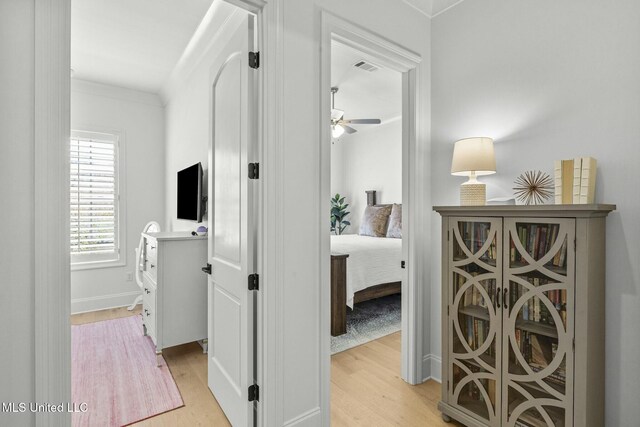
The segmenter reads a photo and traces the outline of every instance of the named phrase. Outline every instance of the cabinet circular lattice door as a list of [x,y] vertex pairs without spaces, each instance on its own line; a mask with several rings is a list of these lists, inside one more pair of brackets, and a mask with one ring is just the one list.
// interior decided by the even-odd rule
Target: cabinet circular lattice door
[[519,219],[504,220],[504,260],[502,325],[503,329],[502,360],[502,418],[504,426],[572,426],[572,409],[573,335],[573,315],[575,272],[575,219]]
[[502,263],[499,248],[502,243],[502,220],[498,218],[451,218],[449,224],[449,258],[448,299],[449,312],[447,329],[448,333],[448,377],[451,383],[448,392],[448,402],[486,424],[493,426],[501,426],[501,404],[500,383],[501,315],[498,293],[501,287]]

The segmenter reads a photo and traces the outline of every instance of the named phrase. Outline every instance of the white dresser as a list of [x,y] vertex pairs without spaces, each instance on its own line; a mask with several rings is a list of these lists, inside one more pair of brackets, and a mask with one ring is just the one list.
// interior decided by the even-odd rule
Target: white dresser
[[143,247],[144,254],[143,291],[143,310],[142,314],[145,334],[151,338],[156,347],[156,353],[159,363],[161,353],[164,348],[207,339],[207,275],[200,270],[207,264],[207,237],[191,236],[189,232],[161,232],[159,233],[142,233],[145,240]]

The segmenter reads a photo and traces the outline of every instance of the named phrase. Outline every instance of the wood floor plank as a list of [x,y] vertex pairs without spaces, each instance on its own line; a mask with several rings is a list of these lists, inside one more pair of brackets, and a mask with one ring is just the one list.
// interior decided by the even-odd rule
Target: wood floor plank
[[398,332],[332,356],[332,399],[332,420],[340,423],[335,425],[360,425],[361,418],[354,408],[364,406],[370,411],[393,425],[414,426],[454,427],[462,424],[444,422],[436,406],[440,398],[441,385],[433,380],[415,386],[409,385],[400,378],[401,344],[401,334]]
[[[401,354],[401,334],[398,332],[332,356],[331,397],[331,426],[380,426],[414,426],[453,427],[462,425],[455,423],[444,423],[436,406],[440,398],[440,384],[432,380],[412,387],[400,378]],[[163,355],[181,393],[185,406],[134,424],[138,427],[226,426],[230,425],[207,385],[207,357],[196,342],[163,350]],[[141,308],[139,305],[132,313],[124,308],[72,315],[72,324],[82,324],[140,314]]]

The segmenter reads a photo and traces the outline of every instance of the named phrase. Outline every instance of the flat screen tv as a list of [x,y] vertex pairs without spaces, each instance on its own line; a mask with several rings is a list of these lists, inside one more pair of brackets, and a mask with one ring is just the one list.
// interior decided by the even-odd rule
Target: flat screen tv
[[202,204],[203,199],[202,194],[203,170],[200,162],[196,164],[178,172],[177,175],[177,218],[180,219],[202,222],[203,213]]

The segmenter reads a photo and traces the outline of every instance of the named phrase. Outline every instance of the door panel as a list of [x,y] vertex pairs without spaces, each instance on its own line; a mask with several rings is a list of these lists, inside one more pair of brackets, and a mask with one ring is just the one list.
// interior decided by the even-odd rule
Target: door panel
[[505,403],[503,410],[504,426],[572,426],[572,379],[570,374],[573,370],[573,315],[575,272],[575,219],[505,219],[504,247],[509,249],[504,251],[504,279],[507,304],[503,307],[503,335],[506,341],[503,347],[502,392]]
[[255,71],[248,68],[248,52],[252,50],[253,36],[253,18],[247,15],[221,55],[224,60],[218,70],[211,70],[215,73],[212,85],[212,137],[210,153],[209,190],[209,223],[212,228],[209,234],[209,262],[213,269],[209,281],[208,328],[209,344],[208,381],[210,388],[232,425],[245,426],[253,424],[253,403],[248,401],[248,388],[254,382],[254,295],[248,289],[248,275],[255,273],[255,234],[253,216],[254,183],[248,180],[248,163],[254,161],[255,149],[252,126],[256,119],[252,109],[253,83]]
[[448,365],[450,384],[448,392],[449,402],[475,418],[492,426],[500,426],[500,415],[501,395],[500,391],[501,335],[501,310],[498,295],[502,285],[502,259],[500,255],[502,242],[502,220],[498,218],[450,218],[448,263],[451,267],[449,278],[449,356]]

